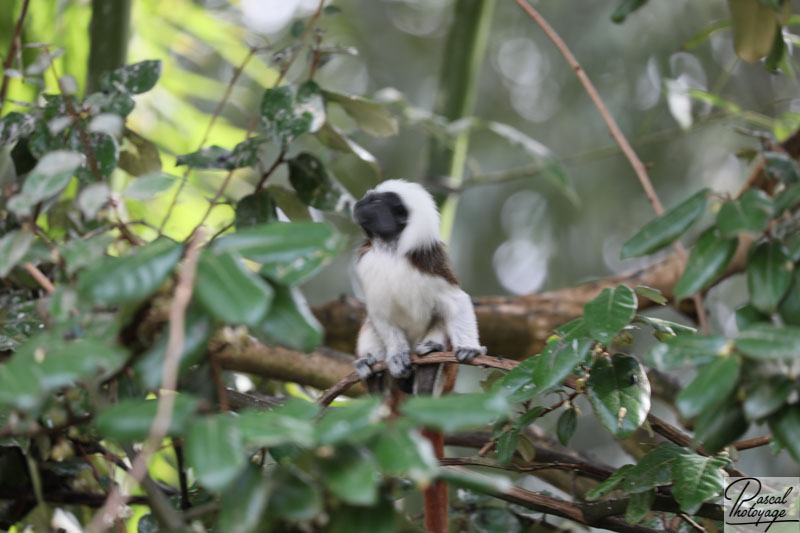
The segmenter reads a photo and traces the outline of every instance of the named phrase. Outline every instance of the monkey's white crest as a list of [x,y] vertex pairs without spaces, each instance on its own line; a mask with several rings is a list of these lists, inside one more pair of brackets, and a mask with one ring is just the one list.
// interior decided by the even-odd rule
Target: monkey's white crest
[[417,183],[399,179],[392,179],[381,183],[372,190],[378,193],[393,192],[399,196],[409,213],[408,222],[398,242],[398,252],[402,254],[414,250],[434,245],[439,242],[440,232],[440,220],[439,213],[433,198],[427,190]]

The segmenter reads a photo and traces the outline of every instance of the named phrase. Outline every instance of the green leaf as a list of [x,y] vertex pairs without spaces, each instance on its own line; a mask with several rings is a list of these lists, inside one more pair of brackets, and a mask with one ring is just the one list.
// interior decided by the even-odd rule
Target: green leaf
[[34,132],[36,120],[35,115],[24,114],[17,112],[11,112],[0,119],[0,146],[7,146],[15,144],[20,137],[25,137]]
[[113,305],[141,301],[153,294],[171,273],[182,256],[183,249],[181,245],[165,238],[163,238],[138,248],[133,254],[122,257],[106,257],[92,268],[85,271],[79,276],[78,289],[81,294],[96,304]]
[[29,339],[18,347],[15,355],[8,361],[0,365],[0,406],[6,405],[25,410],[34,409],[48,392],[73,384],[78,380],[93,378],[99,374],[107,376],[119,369],[127,359],[127,352],[118,346],[110,345],[94,339],[82,339],[69,342],[47,334],[41,334]]
[[611,359],[599,358],[592,367],[587,385],[588,398],[597,417],[608,430],[618,438],[625,438],[631,435],[646,419],[650,406],[650,385],[643,368],[635,358],[622,354],[614,354]]
[[331,492],[342,501],[349,504],[366,506],[373,505],[377,502],[378,496],[377,484],[379,477],[377,465],[374,458],[365,447],[357,446],[341,446],[336,448],[333,455],[320,461],[319,465],[322,476],[322,481]]
[[633,12],[637,10],[646,4],[648,0],[622,0],[614,10],[611,16],[611,20],[615,23],[620,24]]
[[278,283],[289,285],[298,285],[313,277],[333,260],[345,247],[348,241],[347,237],[339,233],[335,233],[324,242],[321,247],[313,252],[289,262],[274,262],[264,265],[260,270],[260,274]]
[[148,91],[154,87],[158,80],[161,74],[161,60],[147,60],[122,67],[113,71],[102,74],[100,78],[100,86],[103,91],[118,91],[123,93],[140,94]]
[[538,356],[533,356],[524,360],[497,382],[495,389],[497,393],[506,396],[510,402],[519,402],[529,399],[539,392],[533,380],[533,373],[539,363]]
[[793,264],[785,247],[778,241],[768,241],[760,244],[753,250],[748,259],[747,272],[747,279],[751,305],[766,313],[772,313],[787,291],[792,281]]
[[566,447],[577,427],[577,416],[575,408],[569,408],[560,415],[557,424],[556,433],[560,443]]
[[251,333],[264,340],[286,346],[307,353],[322,344],[324,331],[318,321],[311,312],[305,299],[299,289],[273,284],[274,296],[271,307],[263,320]]
[[258,226],[243,229],[215,240],[211,246],[212,250],[217,253],[228,252],[235,252],[250,260],[263,264],[277,263],[283,265],[288,265],[296,261],[304,261],[314,256],[321,249],[326,248],[335,233],[328,224],[313,222],[273,222]]
[[684,335],[668,339],[654,346],[645,358],[647,364],[659,370],[670,370],[683,367],[704,364],[710,362],[719,356],[729,355],[732,347],[731,342],[720,336],[712,335]]
[[9,200],[7,206],[9,210],[20,216],[30,216],[33,208],[38,203],[56,196],[66,187],[75,171],[82,163],[83,157],[80,153],[61,150],[57,150],[48,153],[42,157],[31,172],[27,176],[20,192]]
[[793,381],[786,376],[781,374],[771,376],[766,380],[757,382],[752,389],[748,390],[743,406],[745,417],[750,421],[756,421],[772,414],[782,407],[786,402],[793,389]]
[[717,215],[716,224],[723,237],[734,237],[740,232],[752,232],[757,233],[762,231],[770,221],[773,213],[773,202],[763,191],[756,189],[749,189],[737,200],[733,200],[724,204]]
[[22,260],[33,242],[34,235],[31,231],[15,230],[5,235],[0,242],[0,278],[6,277],[13,267]]
[[292,221],[308,221],[312,220],[308,206],[305,205],[294,190],[282,186],[272,185],[265,188],[274,198],[278,208]]
[[58,250],[61,257],[66,263],[66,272],[70,276],[79,270],[93,264],[102,258],[107,248],[113,242],[113,238],[110,234],[104,233],[87,239],[81,240],[77,239],[71,240],[61,245]]
[[[116,168],[119,157],[119,147],[115,138],[109,135],[101,133],[94,133],[89,136],[89,142],[95,162],[96,169],[100,177],[104,179],[109,177],[112,172]],[[76,176],[84,182],[98,181],[99,177],[91,168],[87,159],[83,163],[76,171]],[[77,130],[72,129],[67,143],[67,147],[77,152],[84,151],[84,144]]]
[[634,292],[638,295],[648,299],[657,304],[664,305],[668,302],[667,298],[663,296],[660,290],[653,288],[645,286],[639,286],[634,287]]
[[637,314],[632,322],[645,324],[655,329],[654,334],[659,340],[664,341],[676,336],[692,336],[698,333],[696,329],[682,324],[649,316]]
[[268,411],[262,410],[250,410],[240,413],[237,423],[242,434],[244,445],[251,448],[271,447],[291,443],[310,448],[314,441],[314,428],[311,419],[317,412],[317,406],[301,399],[294,399],[276,408]]
[[678,457],[672,469],[675,482],[673,493],[682,510],[690,515],[694,514],[704,502],[720,494],[723,488],[723,474],[721,470],[727,465],[727,459],[720,457],[706,457],[694,454],[683,454]]
[[800,326],[800,269],[795,269],[793,273],[793,279],[790,288],[782,300],[779,305],[778,310],[784,323],[793,326]]
[[593,343],[590,338],[585,337],[569,341],[555,340],[548,343],[542,353],[534,357],[536,363],[532,372],[533,382],[536,386],[537,394],[555,386],[559,386],[564,379],[572,373],[576,366],[585,362]]
[[296,90],[290,86],[284,86],[266,90],[262,99],[260,110],[260,123],[273,139],[278,140],[284,148],[295,138],[307,132],[314,132],[321,128],[325,121],[325,110],[321,90],[313,81],[307,81]]
[[362,97],[340,93],[334,91],[324,90],[323,94],[327,102],[337,103],[357,124],[359,128],[370,135],[377,137],[388,137],[398,134],[398,123],[389,110],[381,104]]
[[161,172],[162,166],[158,146],[152,141],[142,136],[131,130],[126,128],[123,133],[123,143],[120,149],[119,160],[119,167],[133,176],[142,176]]
[[756,324],[761,323],[770,323],[770,316],[761,312],[748,303],[737,308],[735,312],[735,317],[737,326],[740,331],[747,329]]
[[[179,365],[179,374],[183,374],[205,354],[207,349],[207,342],[212,332],[212,322],[208,315],[191,308],[186,317],[183,352],[181,353]],[[169,336],[169,325],[162,334],[148,350],[136,358],[133,366],[140,379],[143,386],[149,389],[155,389],[161,384],[163,367]]]
[[617,485],[622,482],[634,466],[629,464],[623,466],[603,481],[588,491],[585,496],[587,501],[594,501],[606,495],[616,488]]
[[267,190],[262,189],[239,200],[236,207],[235,220],[235,225],[237,230],[241,230],[245,228],[255,227],[270,222],[276,222],[278,219],[275,200]]
[[339,444],[345,442],[360,442],[376,433],[381,427],[382,415],[381,417],[380,401],[376,398],[366,398],[351,401],[340,407],[328,410],[315,426],[315,440],[321,444]]
[[697,417],[695,428],[694,442],[700,442],[707,453],[712,454],[718,453],[727,445],[733,442],[747,432],[748,424],[741,407],[733,395],[713,408],[707,409]]
[[261,468],[254,464],[249,463],[229,488],[222,493],[218,523],[218,529],[227,533],[250,533],[264,530],[260,527],[262,516],[267,509],[270,492],[276,495],[284,489],[283,485],[277,490],[272,491],[272,487]]
[[628,469],[620,487],[624,492],[633,494],[647,492],[657,487],[670,484],[672,479],[672,467],[679,456],[687,452],[682,448],[670,442],[665,442],[652,449],[640,458],[637,464]]
[[669,245],[689,228],[692,224],[698,220],[705,210],[710,192],[709,188],[704,188],[683,202],[672,208],[659,217],[651,221],[623,245],[621,253],[622,260],[655,252]]
[[435,473],[438,463],[431,451],[430,442],[409,425],[394,422],[378,433],[375,441],[371,446],[382,471],[390,474],[411,476],[415,480],[421,478],[426,480]]
[[201,255],[197,270],[197,280],[195,286],[195,294],[208,313],[223,322],[230,324],[243,324],[254,327],[261,323],[269,309],[273,296],[273,291],[271,286],[245,266],[238,255],[231,253],[214,254],[205,250]]
[[[156,415],[158,400],[122,400],[117,404],[106,408],[99,414],[95,422],[95,429],[103,438],[107,438],[122,442],[144,441],[148,435]],[[182,436],[186,428],[194,416],[198,403],[197,399],[186,394],[177,394],[174,401],[174,408],[168,431],[168,435],[176,437]]]
[[775,440],[785,448],[796,462],[800,463],[800,405],[796,404],[786,407],[769,419],[769,427]]
[[778,217],[783,214],[783,211],[790,210],[800,202],[800,183],[796,183],[787,187],[776,196],[774,200],[774,212],[773,216]]
[[132,180],[123,193],[124,197],[139,200],[149,200],[154,198],[159,194],[169,189],[176,181],[176,177],[160,172],[155,172],[148,174],[142,175]]
[[92,183],[82,189],[77,199],[77,204],[86,219],[90,220],[96,218],[99,211],[109,202],[111,195],[111,191],[109,187],[106,183],[99,182],[97,183]]
[[497,441],[496,449],[498,461],[504,464],[509,464],[511,461],[519,443],[520,430],[516,428],[510,428],[503,432]]
[[534,164],[541,170],[550,181],[554,185],[575,205],[579,205],[580,201],[569,176],[562,164],[549,148],[517,129],[507,124],[496,122],[488,122],[486,125],[488,129],[514,146],[521,147],[532,160]]
[[234,416],[223,414],[197,419],[189,428],[186,440],[185,451],[187,465],[193,468],[195,476],[199,483],[211,490],[220,491],[226,489],[235,478],[246,462],[245,456],[242,449],[242,437]]
[[636,524],[642,521],[650,510],[655,500],[656,493],[654,489],[649,491],[633,494],[631,496],[628,503],[625,514],[626,521],[630,524]]
[[620,285],[614,288],[606,288],[595,298],[584,306],[584,319],[591,335],[597,340],[605,344],[609,344],[617,333],[634,318],[637,306],[637,299],[633,290],[626,286]]
[[717,357],[713,361],[702,367],[695,378],[685,387],[681,390],[676,399],[676,406],[684,417],[692,418],[702,412],[711,409],[725,399],[735,387],[739,376],[740,362],[737,357]]
[[333,533],[391,533],[402,530],[396,527],[397,517],[397,512],[394,508],[392,501],[384,498],[377,505],[369,507],[343,506],[336,509],[332,517],[328,532]]
[[289,180],[303,202],[312,207],[322,210],[349,213],[351,206],[355,201],[352,197],[327,171],[322,163],[315,156],[304,152],[295,157],[288,160],[289,170]]
[[701,235],[691,252],[683,274],[674,287],[674,297],[677,302],[711,285],[725,270],[735,254],[738,243],[738,238],[724,239],[717,228],[712,227]]
[[775,359],[790,359],[796,357],[800,354],[800,327],[792,326],[779,327],[769,324],[756,324],[741,332],[734,342],[738,350],[748,356],[756,358]]
[[321,494],[311,479],[301,470],[278,467],[271,473],[271,479],[278,490],[273,491],[269,501],[268,510],[269,515],[288,520],[297,521],[309,521],[321,512],[323,503]]
[[231,170],[244,167],[253,166],[257,163],[259,150],[266,141],[262,138],[250,138],[241,142],[231,151],[218,146],[210,146],[189,154],[178,156],[175,166],[187,165],[194,168],[203,169],[220,169]]
[[326,122],[320,130],[316,132],[316,136],[321,143],[333,149],[341,152],[353,154],[370,167],[376,175],[380,175],[380,167],[375,156],[353,140],[335,126]]
[[765,161],[765,170],[774,178],[788,184],[797,183],[800,179],[800,172],[794,160],[787,154],[782,152],[767,151],[763,153]]
[[507,418],[509,414],[509,406],[507,400],[504,396],[496,394],[474,393],[476,394],[453,394],[437,398],[418,396],[408,399],[401,407],[401,411],[412,420],[422,426],[440,429],[446,433],[477,428]]

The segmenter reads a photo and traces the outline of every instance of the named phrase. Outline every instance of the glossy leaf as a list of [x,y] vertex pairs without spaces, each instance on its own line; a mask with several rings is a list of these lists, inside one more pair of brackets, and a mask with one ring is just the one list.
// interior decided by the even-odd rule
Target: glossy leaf
[[634,465],[627,464],[621,467],[609,477],[588,491],[585,496],[587,501],[594,501],[604,496],[612,491],[623,481]]
[[732,259],[736,251],[738,243],[738,238],[727,239],[722,237],[718,229],[712,227],[701,235],[691,252],[686,266],[682,275],[674,287],[674,299],[678,301],[708,287],[722,275]]
[[228,252],[235,252],[250,260],[263,264],[278,263],[287,265],[297,260],[309,258],[325,247],[334,234],[330,226],[324,223],[310,222],[294,222],[288,223],[275,222],[236,231],[232,234],[226,235],[214,241],[211,248],[217,253]]
[[284,86],[266,90],[262,99],[260,110],[260,119],[262,127],[285,148],[293,139],[304,133],[317,131],[325,123],[325,109],[321,91],[314,81],[308,81],[296,90],[290,86]]
[[770,316],[761,312],[748,303],[737,308],[735,312],[735,318],[737,326],[740,331],[747,329],[756,324],[761,323],[770,323]]
[[266,223],[278,221],[275,201],[271,194],[266,190],[262,189],[239,200],[236,206],[235,225],[237,230],[259,226]]
[[144,300],[155,292],[175,267],[183,253],[183,246],[165,238],[156,241],[140,247],[132,254],[122,257],[107,257],[82,273],[79,278],[78,287],[80,293],[96,304],[113,305]]
[[647,0],[622,0],[615,9],[611,16],[612,21],[619,24],[625,21],[625,20],[629,15],[643,6],[647,3]]
[[645,286],[638,286],[634,287],[634,292],[638,295],[648,299],[657,304],[665,305],[668,301],[666,297],[664,297],[660,290],[653,288]]
[[767,151],[763,153],[765,164],[765,170],[773,177],[787,184],[797,183],[800,179],[800,172],[796,163],[789,155],[783,152]]
[[780,443],[789,453],[796,462],[800,463],[800,405],[796,404],[786,407],[769,419],[769,427],[773,434],[774,439]]
[[[237,423],[242,434],[244,445],[251,448],[271,447],[291,443],[306,447],[312,446],[314,439],[314,429],[311,419],[317,410],[315,405],[303,400],[296,399],[271,410],[251,410],[240,413]],[[307,408],[308,412],[302,413]]]
[[694,454],[683,454],[678,457],[673,467],[673,477],[675,481],[673,493],[682,510],[690,515],[694,514],[704,502],[720,494],[723,488],[723,474],[722,470],[727,464],[727,459],[719,457],[707,457]]
[[416,480],[424,480],[433,475],[438,465],[430,442],[417,431],[410,426],[398,422],[389,425],[382,431],[378,433],[375,441],[371,446],[381,470],[387,473],[399,475],[410,475]]
[[497,442],[496,447],[497,457],[498,461],[504,464],[509,464],[511,461],[519,443],[520,435],[519,429],[511,428],[501,434]]
[[276,494],[282,491],[283,487],[273,491],[273,487],[259,466],[251,463],[246,466],[227,491],[223,491],[218,522],[218,529],[227,533],[250,533],[261,531],[261,519],[266,510],[271,493]]
[[589,379],[586,384],[588,397],[596,416],[605,427],[618,438],[625,438],[633,433],[645,420],[650,408],[650,385],[643,368],[635,358],[622,354],[614,354],[611,359],[600,358],[592,366]]
[[265,140],[261,138],[250,138],[240,142],[232,151],[218,146],[210,146],[189,154],[178,156],[175,166],[187,165],[194,168],[203,169],[220,169],[231,170],[255,165],[258,160],[258,153]]
[[337,444],[345,442],[355,442],[360,441],[375,434],[380,428],[381,417],[380,412],[380,403],[377,398],[368,398],[351,401],[340,407],[328,410],[315,426],[315,440],[321,444]]
[[313,277],[333,260],[346,246],[348,240],[343,234],[335,233],[325,241],[319,249],[302,257],[298,257],[290,262],[274,262],[266,264],[260,269],[260,274],[278,283],[289,285],[298,285]]
[[756,421],[772,414],[782,407],[786,402],[793,389],[793,381],[784,375],[775,375],[766,380],[759,381],[748,391],[743,405],[745,417],[750,421]]
[[800,183],[795,183],[783,189],[784,190],[777,194],[774,200],[774,216],[776,217],[781,215],[785,210],[794,208],[800,201]]
[[599,341],[605,344],[609,344],[616,334],[634,318],[637,306],[637,299],[633,290],[626,286],[620,285],[614,288],[606,288],[595,298],[584,306],[584,319],[591,335]]
[[779,305],[778,310],[784,323],[793,326],[800,326],[800,269],[795,268],[792,278],[793,279],[789,289]]
[[741,406],[734,397],[730,397],[714,408],[709,409],[703,412],[697,417],[694,441],[701,443],[705,451],[710,454],[715,454],[722,451],[724,447],[741,437],[747,430],[749,425],[742,410]]
[[274,297],[270,308],[262,322],[252,331],[253,334],[267,341],[283,345],[301,351],[308,352],[320,345],[323,339],[323,328],[312,313],[305,299],[298,289],[279,285],[273,285]]
[[233,324],[243,324],[254,327],[262,322],[269,308],[273,298],[273,290],[271,286],[245,266],[238,255],[230,253],[215,254],[207,251],[202,253],[197,268],[197,280],[195,286],[195,294],[208,313],[224,323]]
[[[179,374],[186,372],[190,366],[197,363],[207,349],[207,342],[212,333],[213,325],[209,316],[196,309],[191,309],[186,318],[186,325],[184,335],[184,344],[179,363]],[[166,352],[169,334],[169,325],[148,350],[136,358],[133,366],[143,386],[149,389],[157,388],[161,384],[164,359]]]
[[631,495],[625,514],[625,520],[630,524],[636,524],[642,521],[650,510],[655,500],[656,493],[653,489],[648,491]]
[[747,279],[751,305],[766,313],[772,313],[791,285],[793,265],[785,247],[779,241],[768,241],[758,245],[749,256],[747,267]]
[[575,409],[569,408],[560,415],[557,423],[556,432],[559,442],[566,447],[577,427],[577,415]]
[[672,467],[680,455],[687,453],[684,449],[670,442],[664,442],[652,449],[639,459],[638,463],[627,470],[620,488],[625,492],[634,494],[648,492],[654,488],[670,484],[672,480]]
[[380,168],[374,155],[353,140],[335,126],[326,122],[320,130],[316,132],[316,137],[325,145],[333,149],[341,152],[353,154],[372,169],[376,175],[380,175]]
[[734,237],[740,232],[761,232],[771,219],[773,211],[773,202],[763,191],[756,189],[749,189],[743,193],[740,199],[730,201],[724,204],[717,215],[716,226],[721,232],[722,237]]
[[148,91],[154,87],[158,80],[161,74],[161,60],[146,60],[122,67],[111,72],[102,74],[100,78],[100,87],[106,91],[114,91],[127,92],[133,94],[140,94]]
[[792,326],[777,327],[771,324],[756,324],[744,330],[734,341],[737,348],[745,355],[756,358],[775,359],[788,359],[796,357],[800,354],[800,327]]
[[740,360],[735,357],[717,357],[713,361],[702,367],[695,378],[685,387],[681,390],[676,399],[676,405],[683,416],[687,418],[692,418],[702,412],[711,409],[725,399],[736,386],[740,368]]
[[332,91],[324,90],[323,94],[326,101],[338,104],[357,124],[360,129],[369,134],[376,137],[388,137],[398,134],[398,123],[389,110],[381,104],[362,97]]
[[509,414],[509,406],[505,397],[497,394],[473,393],[475,394],[453,394],[437,398],[431,397],[416,396],[407,400],[401,407],[402,412],[409,418],[422,426],[440,429],[444,432],[448,433],[481,427],[496,421],[505,419]]
[[242,436],[234,418],[227,414],[204,417],[195,421],[189,428],[186,439],[185,450],[187,465],[193,468],[196,480],[208,489],[219,491],[226,489],[236,477],[246,461],[242,448]]
[[366,448],[354,446],[341,446],[336,448],[333,456],[321,460],[319,464],[323,483],[339,500],[350,504],[368,506],[376,503],[378,496],[377,484],[379,477],[376,461]]
[[[119,403],[106,408],[99,414],[95,422],[95,429],[101,436],[121,442],[144,441],[149,433],[156,415],[158,400],[121,400]],[[185,394],[179,394],[175,396],[173,412],[168,431],[168,435],[181,437],[196,411],[198,402],[196,398]]]
[[32,232],[23,230],[15,230],[4,235],[0,241],[0,278],[7,276],[11,269],[22,260],[33,242],[34,236]]
[[86,219],[94,219],[98,213],[109,201],[111,197],[111,191],[109,187],[106,183],[92,183],[81,190],[77,200],[77,204]]
[[288,160],[290,182],[303,202],[310,206],[324,211],[349,212],[354,200],[350,194],[331,176],[320,161],[315,156],[304,152],[293,158]]
[[510,402],[517,402],[524,401],[532,397],[539,392],[533,380],[533,373],[539,362],[537,356],[533,356],[524,360],[497,382],[496,389],[497,393],[506,396]]
[[537,393],[541,393],[552,387],[559,386],[563,380],[573,372],[576,366],[585,362],[593,342],[588,336],[569,341],[555,340],[548,343],[542,353],[534,357],[536,361],[532,374]]
[[719,356],[726,355],[730,353],[732,347],[731,342],[720,336],[712,335],[684,335],[668,339],[654,346],[645,358],[647,364],[661,370],[669,370],[689,366],[704,364],[710,362]]
[[682,324],[645,315],[637,314],[632,322],[645,324],[655,329],[654,334],[659,340],[664,341],[676,336],[691,336],[695,335],[697,331],[695,328]]
[[272,473],[271,478],[274,484],[278,489],[271,494],[268,507],[268,513],[273,516],[295,521],[303,521],[313,519],[322,509],[322,496],[313,481],[303,472],[298,469],[291,469],[283,467],[279,467]]
[[25,179],[21,191],[9,200],[7,206],[9,210],[20,216],[29,216],[34,206],[38,203],[58,195],[66,186],[76,170],[82,164],[83,156],[77,152],[58,150],[45,154]]
[[623,259],[649,254],[666,247],[686,231],[692,224],[698,220],[705,210],[710,193],[709,189],[703,189],[688,199],[672,208],[659,217],[651,221],[623,245],[621,255]]

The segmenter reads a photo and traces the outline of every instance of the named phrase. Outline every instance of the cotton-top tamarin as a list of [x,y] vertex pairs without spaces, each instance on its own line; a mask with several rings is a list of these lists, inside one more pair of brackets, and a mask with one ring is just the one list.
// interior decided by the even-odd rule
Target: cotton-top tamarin
[[[367,240],[359,250],[356,270],[366,301],[367,317],[358,335],[355,368],[360,377],[366,381],[372,374],[371,364],[385,360],[389,373],[396,378],[409,378],[412,372],[410,353],[421,355],[447,350],[448,343],[459,361],[469,361],[486,350],[479,342],[476,318],[470,298],[460,287],[439,237],[439,215],[433,198],[421,185],[401,180],[388,180],[369,191],[354,207],[354,219],[365,231]],[[432,380],[423,388],[418,382],[416,392],[432,392]]]

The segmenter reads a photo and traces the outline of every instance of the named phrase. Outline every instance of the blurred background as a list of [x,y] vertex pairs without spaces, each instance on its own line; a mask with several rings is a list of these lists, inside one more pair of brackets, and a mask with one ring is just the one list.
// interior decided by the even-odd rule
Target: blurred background
[[[394,177],[424,182],[444,202],[446,239],[461,284],[472,295],[514,295],[553,290],[654,263],[665,255],[620,261],[619,246],[655,215],[636,178],[573,72],[539,28],[512,1],[486,2],[484,58],[473,79],[475,123],[508,125],[522,138],[497,127],[471,127],[463,175],[458,180],[436,169],[430,150],[442,136],[457,137],[466,125],[443,121],[437,100],[447,68],[471,50],[446,48],[449,33],[460,17],[453,0],[334,0],[316,23],[329,50],[314,79],[324,88],[371,97],[386,103],[399,118],[399,134],[379,139],[357,132],[344,113],[333,119],[376,159],[380,169],[353,154],[327,155],[326,164],[355,197],[363,193],[364,184]],[[617,25],[610,18],[619,0],[541,0],[532,2],[569,45],[646,166],[661,201],[668,208],[706,185],[722,197],[736,192],[747,177],[751,159],[763,138],[782,140],[800,124],[800,106],[795,57],[790,55],[782,72],[770,73],[762,63],[746,64],[734,52],[726,0],[651,2]],[[162,59],[163,73],[157,86],[138,100],[126,126],[159,146],[164,171],[180,176],[174,157],[198,150],[206,127],[237,69],[254,49],[205,144],[232,148],[243,138],[263,93],[279,76],[275,64],[294,50],[285,46],[295,40],[318,5],[318,0],[126,0],[131,3],[127,60]],[[31,0],[23,41],[48,43],[64,51],[55,63],[58,72],[72,75],[81,93],[90,68],[116,49],[91,51],[87,37],[92,7],[90,0]],[[351,251],[360,239],[359,230],[343,215],[329,219],[352,238],[349,249],[303,288],[311,305],[355,292]],[[165,232],[183,238],[200,219],[225,172],[194,170]],[[713,330],[732,333],[732,311],[747,295],[742,276],[729,279],[707,297]],[[628,462],[612,439],[598,443],[599,424],[585,416],[573,442],[608,463]],[[179,183],[167,194],[150,201],[124,200],[128,217],[159,224]],[[780,464],[764,450],[750,454],[739,466],[760,475],[797,470],[785,453]],[[259,177],[250,169],[237,170],[227,192],[232,203],[250,192]],[[0,15],[0,41],[10,36],[21,0],[4,0]],[[12,77],[8,98],[20,102],[30,99],[38,88]],[[231,205],[216,206],[208,223],[222,230],[234,216]],[[300,54],[285,78],[291,82],[307,71],[310,58]],[[790,53],[800,38],[792,33],[798,22],[792,18],[783,31]],[[310,137],[293,144],[292,151],[315,151],[319,141]],[[465,372],[460,387],[475,388],[483,372]],[[123,191],[130,177],[121,171],[112,178],[114,191]],[[284,168],[269,180],[274,185],[288,182]],[[119,2],[94,0],[109,9]],[[29,46],[22,52],[34,57],[38,49]]]

